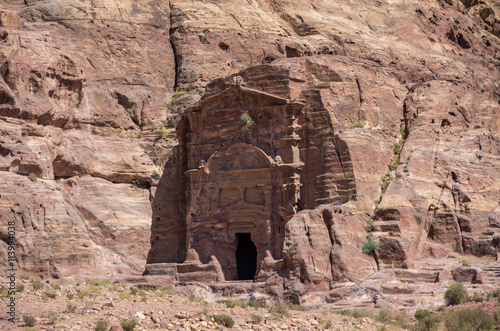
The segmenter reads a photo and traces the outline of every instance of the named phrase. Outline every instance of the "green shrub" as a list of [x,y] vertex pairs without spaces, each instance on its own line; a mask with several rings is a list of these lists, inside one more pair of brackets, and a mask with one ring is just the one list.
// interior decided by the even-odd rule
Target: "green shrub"
[[29,327],[33,327],[37,321],[35,317],[31,315],[24,315],[23,318],[24,323]]
[[121,300],[125,300],[130,301],[131,299],[131,294],[129,293],[119,293],[119,299]]
[[391,161],[388,167],[390,172],[394,170],[398,167],[399,167],[400,163],[400,159],[401,158],[397,157]]
[[135,327],[137,323],[135,321],[131,320],[123,320],[120,322],[120,326],[125,330],[123,331],[132,331]]
[[415,220],[416,220],[418,225],[420,226],[422,223],[422,219],[423,221],[422,215],[418,214],[416,215],[415,216]]
[[395,155],[399,155],[401,153],[402,145],[399,143],[397,142],[394,144],[393,151]]
[[385,174],[385,175],[381,177],[382,183],[380,186],[383,193],[385,192],[387,188],[391,183],[394,178],[391,175],[389,171]]
[[491,291],[487,294],[486,299],[488,300],[492,297],[499,298],[500,296],[500,288],[496,288],[498,289],[495,289]]
[[217,324],[231,328],[234,326],[235,322],[231,317],[223,314],[221,315],[213,315],[211,316]]
[[24,280],[28,280],[29,278],[29,276],[27,275],[22,275],[21,274],[20,279]]
[[406,131],[402,128],[401,127],[400,131],[403,141],[405,141],[406,140],[408,136],[408,132]]
[[365,227],[366,232],[370,233],[373,229],[373,220],[371,219],[369,219]]
[[497,309],[493,314],[494,319],[497,325],[500,326],[500,309]]
[[379,244],[371,239],[369,241],[365,243],[362,249],[362,251],[363,253],[368,255],[380,250]]
[[480,308],[475,309],[467,309],[452,311],[446,314],[445,319],[445,325],[448,330],[473,331],[491,330],[495,323],[492,317],[487,313]]
[[288,305],[288,307],[290,310],[297,311],[307,311],[307,308],[303,306],[294,304],[290,304],[292,305]]
[[151,178],[155,180],[159,180],[160,178],[161,177],[159,172],[156,171],[155,170],[151,176]]
[[274,307],[270,308],[269,312],[273,314],[278,319],[283,318],[281,317],[287,316],[289,315],[288,310],[288,305],[284,303],[281,303],[276,301]]
[[403,172],[408,172],[409,171],[407,165],[405,165],[403,169]]
[[73,294],[69,292],[67,292],[66,297],[70,300],[74,299],[74,294]]
[[178,92],[174,92],[171,97],[167,104],[167,108],[170,109],[175,101],[180,97],[188,93],[189,92],[183,91],[176,91]]
[[54,311],[50,311],[48,315],[49,324],[51,325],[55,325],[57,323],[58,319],[57,313]]
[[207,27],[203,29],[203,33],[209,32],[210,30],[211,29]]
[[249,306],[254,308],[258,308],[257,309],[261,307],[261,304],[259,300],[252,298],[251,297],[248,303]]
[[260,324],[262,320],[262,317],[258,315],[251,313],[253,314],[250,314],[251,323],[254,324]]
[[254,127],[256,124],[251,117],[247,111],[245,111],[240,117],[239,125],[240,127],[240,131],[246,133],[250,133],[252,132]]
[[439,320],[437,317],[433,316],[426,316],[426,317],[418,321],[414,324],[413,331],[430,331],[437,330],[437,329],[439,325]]
[[53,283],[49,285],[51,286],[50,287],[54,290],[61,290],[61,289],[60,285],[56,284],[57,283]]
[[55,299],[57,297],[57,293],[52,291],[47,291],[42,294],[43,299],[44,298],[46,298]]
[[106,279],[107,278],[103,279],[91,281],[88,281],[88,283],[93,285],[96,286],[110,285],[114,283],[113,282],[111,279]]
[[25,290],[25,286],[22,284],[17,284],[16,287],[16,292],[23,292]]
[[34,290],[39,290],[43,288],[45,286],[39,277],[34,277],[33,279],[32,277],[31,283],[33,287]]
[[462,266],[467,267],[471,266],[470,265],[467,261],[462,261]]
[[[107,331],[108,329],[108,322],[104,320],[98,320],[94,328],[95,331]],[[134,326],[135,328],[135,325]],[[133,330],[133,327],[132,328]]]
[[138,292],[139,291],[137,287],[130,287],[130,291],[132,295],[136,295]]
[[168,137],[169,131],[167,129],[163,128],[160,129],[160,130],[155,133],[158,135],[159,139],[160,138],[164,139]]
[[431,223],[431,227],[434,231],[437,230],[437,223],[435,219],[433,219]]
[[73,304],[70,302],[68,302],[67,305],[67,312],[70,313],[74,313],[76,310],[77,306]]
[[35,173],[31,173],[28,175],[28,179],[33,182],[37,182],[38,177],[37,176]]
[[467,302],[469,298],[469,297],[467,292],[462,283],[454,283],[450,285],[449,285],[446,291],[444,296],[446,301],[448,305],[456,305]]
[[351,126],[352,129],[357,128],[362,128],[365,126],[360,122],[358,122],[354,124]]
[[417,320],[422,320],[427,317],[432,315],[431,314],[428,309],[420,309],[418,310],[417,310],[414,316]]

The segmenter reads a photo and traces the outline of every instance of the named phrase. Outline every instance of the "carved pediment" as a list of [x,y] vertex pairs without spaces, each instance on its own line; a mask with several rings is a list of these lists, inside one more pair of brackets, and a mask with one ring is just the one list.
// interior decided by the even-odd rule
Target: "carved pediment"
[[251,110],[249,109],[277,106],[296,105],[301,107],[305,106],[302,102],[294,101],[271,94],[261,91],[247,88],[235,85],[217,94],[201,100],[198,104],[186,110],[186,112],[197,112],[211,110],[234,109]]

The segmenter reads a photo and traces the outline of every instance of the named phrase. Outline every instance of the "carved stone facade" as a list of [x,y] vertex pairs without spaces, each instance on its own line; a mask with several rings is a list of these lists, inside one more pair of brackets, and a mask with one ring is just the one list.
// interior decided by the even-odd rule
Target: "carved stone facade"
[[244,87],[236,82],[217,94],[210,95],[194,106],[186,110],[177,128],[179,144],[172,158],[166,166],[163,180],[168,182],[158,194],[153,207],[152,248],[148,257],[148,263],[184,263],[186,252],[194,248],[202,262],[207,263],[213,255],[219,261],[226,279],[253,279],[257,275],[266,256],[278,260],[282,258],[286,222],[301,209],[314,207],[324,202],[345,202],[355,197],[354,176],[347,166],[347,177],[343,167],[337,167],[341,171],[332,171],[330,163],[324,161],[324,157],[335,156],[338,165],[342,162],[340,153],[335,148],[334,140],[326,115],[320,125],[315,127],[306,113],[306,103]]

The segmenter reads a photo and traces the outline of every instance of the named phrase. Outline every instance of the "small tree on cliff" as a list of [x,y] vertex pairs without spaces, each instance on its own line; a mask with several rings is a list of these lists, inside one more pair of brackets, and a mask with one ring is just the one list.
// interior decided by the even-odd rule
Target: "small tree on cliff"
[[374,258],[377,265],[377,269],[379,269],[378,262],[375,252],[380,250],[379,244],[375,241],[371,239],[369,241],[365,243],[362,249],[362,252],[365,254],[370,255]]

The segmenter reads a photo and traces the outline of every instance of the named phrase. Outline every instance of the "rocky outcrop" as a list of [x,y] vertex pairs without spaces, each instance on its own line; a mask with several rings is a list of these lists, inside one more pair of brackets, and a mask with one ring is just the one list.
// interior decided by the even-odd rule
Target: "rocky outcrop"
[[[169,139],[158,133],[166,116],[166,104],[175,82],[175,63],[169,39],[169,3],[142,1],[119,2],[55,1],[1,1],[0,17],[0,180],[3,184],[0,190],[2,235],[4,239],[9,221],[16,220],[18,265],[22,272],[47,276],[87,275],[142,272],[149,242],[151,210],[150,201],[161,173],[161,167],[171,153]],[[1,242],[1,261],[6,264],[7,240]]]

